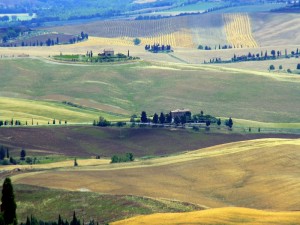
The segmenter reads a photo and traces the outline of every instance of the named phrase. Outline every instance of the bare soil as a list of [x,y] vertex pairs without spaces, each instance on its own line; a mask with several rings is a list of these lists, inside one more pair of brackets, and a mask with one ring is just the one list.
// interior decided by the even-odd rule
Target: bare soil
[[299,135],[276,134],[244,134],[232,133],[224,130],[219,132],[193,132],[185,130],[172,130],[165,128],[135,128],[131,129],[127,128],[105,128],[82,126],[70,126],[66,127],[47,127],[35,128],[31,127],[9,128],[0,128],[0,145],[10,146],[11,150],[11,155],[19,156],[20,149],[25,148],[29,156],[60,154],[65,156],[88,157],[93,157],[99,155],[102,157],[110,157],[115,154],[131,152],[137,157],[150,156],[159,156],[179,153],[185,151],[194,150],[226,143],[248,140],[266,138],[299,138]]

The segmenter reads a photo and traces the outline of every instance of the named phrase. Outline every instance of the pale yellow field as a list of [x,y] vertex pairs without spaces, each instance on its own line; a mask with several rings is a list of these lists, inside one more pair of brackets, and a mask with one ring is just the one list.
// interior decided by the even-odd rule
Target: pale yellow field
[[162,34],[158,36],[148,37],[144,37],[140,38],[141,40],[141,45],[151,45],[157,43],[161,44],[170,45],[173,47],[184,47],[191,48],[196,47],[196,45],[193,41],[193,37],[190,29],[182,29],[182,30],[175,32],[167,34]]
[[60,188],[63,181],[63,189],[70,190],[76,190],[84,188],[100,193],[133,195],[172,199],[213,207],[235,206],[261,209],[286,210],[300,210],[300,169],[298,165],[300,158],[300,139],[293,140],[279,139],[263,139],[261,140],[246,141],[222,145],[173,156],[120,164],[105,164],[97,166],[84,166],[76,168],[64,168],[57,170],[49,170],[42,173],[28,173],[25,178],[23,173],[13,177],[13,182],[55,188]]
[[217,225],[215,224],[230,225],[246,224],[257,225],[284,225],[299,224],[300,218],[300,212],[275,212],[261,211],[252,209],[242,208],[236,208],[230,207],[228,208],[210,209],[197,212],[181,213],[176,213],[156,214],[144,216],[140,216],[112,223],[112,225],[120,225],[124,224],[129,225],[158,225],[162,224],[167,225],[183,225],[181,224],[189,225],[193,224],[206,225]]
[[225,30],[228,42],[235,48],[249,48],[258,47],[258,45],[252,35],[252,30],[250,20],[248,15],[246,14],[224,14],[223,17],[225,24]]

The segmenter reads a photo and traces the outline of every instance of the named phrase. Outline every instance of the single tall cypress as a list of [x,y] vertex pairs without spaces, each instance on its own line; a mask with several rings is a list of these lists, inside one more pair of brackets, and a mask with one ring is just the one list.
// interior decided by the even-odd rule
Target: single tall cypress
[[4,181],[2,190],[2,194],[1,203],[2,201],[1,207],[1,211],[3,214],[5,224],[17,224],[17,220],[16,211],[17,206],[15,202],[15,198],[12,184],[10,178],[6,178]]

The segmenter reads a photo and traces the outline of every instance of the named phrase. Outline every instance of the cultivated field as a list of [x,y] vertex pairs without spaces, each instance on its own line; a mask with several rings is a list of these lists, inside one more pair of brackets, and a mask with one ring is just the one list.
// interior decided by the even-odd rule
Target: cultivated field
[[[121,129],[117,128],[81,127],[75,126],[57,127],[53,126],[51,127],[26,127],[12,129],[6,128],[0,129],[0,143],[11,148],[10,152],[11,156],[18,158],[20,153],[21,148],[25,148],[27,152],[27,156],[33,157],[46,156],[51,160],[57,161],[65,160],[66,157],[85,157],[90,160],[86,163],[104,163],[101,161],[90,161],[92,156],[94,158],[98,155],[109,158],[113,155],[131,152],[137,157],[147,157],[164,156],[211,146],[221,144],[238,141],[265,138],[298,138],[299,136],[295,135],[273,134],[239,134],[226,131],[222,129],[211,133],[199,132],[193,132],[179,129],[137,128],[130,129],[126,128]],[[65,165],[73,165],[73,160],[65,163]],[[6,169],[15,168],[20,166],[9,167],[5,166]],[[51,166],[46,164],[44,167]],[[34,169],[37,166],[33,165]]]
[[252,35],[252,32],[250,20],[248,15],[246,14],[224,14],[223,16],[225,23],[225,30],[227,38],[228,41],[233,48],[249,48],[258,47],[258,45],[254,39]]
[[[300,187],[299,182],[299,169],[298,165],[300,144],[299,140],[279,139],[262,139],[221,145],[164,158],[158,158],[124,164],[105,165],[94,167],[83,167],[25,174],[13,177],[14,183],[34,185],[53,188],[61,188],[61,182],[65,183],[63,188],[67,190],[78,190],[84,188],[95,192],[115,194],[129,194],[159,198],[176,199],[182,201],[191,202],[212,207],[235,206],[260,209],[287,210],[299,210],[300,205],[299,200]],[[77,177],[81,178],[79,183]]]
[[228,225],[249,224],[254,225],[286,225],[297,224],[300,219],[300,212],[274,212],[262,211],[244,208],[234,208],[226,208],[214,209],[206,210],[198,212],[182,213],[157,214],[146,216],[140,216],[112,223],[112,225],[120,225],[124,224],[129,225],[157,225],[161,224],[170,225],[179,225],[183,224],[190,225],[194,224],[203,225],[213,225],[217,224]]

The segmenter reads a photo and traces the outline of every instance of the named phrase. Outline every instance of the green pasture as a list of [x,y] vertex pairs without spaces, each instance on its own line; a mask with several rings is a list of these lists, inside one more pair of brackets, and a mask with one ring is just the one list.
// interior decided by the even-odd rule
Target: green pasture
[[16,197],[18,222],[26,222],[27,217],[33,215],[39,219],[49,221],[57,220],[59,213],[64,220],[67,219],[69,223],[75,210],[77,218],[86,222],[92,219],[99,222],[99,224],[103,224],[114,221],[138,215],[144,215],[162,212],[187,212],[201,209],[200,207],[187,203],[175,202],[168,200],[158,200],[143,197],[129,196],[124,196],[104,195],[91,192],[83,188],[75,192],[71,192],[18,184],[19,185],[14,185]]
[[[0,111],[0,117],[13,117],[17,119],[17,114],[22,114],[24,118],[41,117],[45,120],[54,118],[76,122],[88,122],[101,115],[108,119],[116,119],[120,118],[110,112],[114,111],[125,112],[128,118],[131,114],[140,115],[141,110],[145,110],[149,116],[162,111],[166,113],[176,108],[189,108],[194,113],[199,113],[201,109],[208,114],[225,118],[232,117],[247,120],[274,123],[300,123],[299,110],[300,95],[298,79],[276,79],[276,74],[249,73],[245,71],[234,71],[202,66],[175,64],[162,64],[146,62],[138,62],[127,64],[75,65],[50,63],[34,59],[20,59],[16,60],[0,60],[1,73],[0,94],[2,101]],[[78,108],[65,105],[61,103],[63,98],[72,99],[73,103],[81,102],[80,104],[87,105],[91,102],[103,106],[103,111],[98,111],[91,108]],[[55,102],[44,102],[51,95],[61,96]]]

